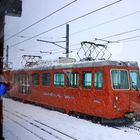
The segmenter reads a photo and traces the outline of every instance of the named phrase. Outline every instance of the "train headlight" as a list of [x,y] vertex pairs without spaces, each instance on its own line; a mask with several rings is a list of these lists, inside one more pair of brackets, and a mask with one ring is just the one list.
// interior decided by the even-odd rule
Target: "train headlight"
[[116,95],[114,101],[113,105],[115,110],[118,111],[119,111],[119,102],[118,104],[119,97],[117,96]]
[[116,95],[115,100],[118,101],[119,99],[118,95],[117,97]]
[[118,103],[116,102],[114,102],[114,108],[117,108],[118,107]]
[[114,102],[113,106],[114,104],[114,109],[117,111],[119,111],[118,104],[119,103],[115,102]]

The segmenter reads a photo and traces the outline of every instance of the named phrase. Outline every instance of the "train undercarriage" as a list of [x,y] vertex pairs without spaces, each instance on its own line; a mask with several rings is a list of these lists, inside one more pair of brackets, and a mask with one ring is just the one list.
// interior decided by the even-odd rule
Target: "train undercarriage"
[[140,114],[136,114],[132,112],[126,113],[124,117],[123,118],[119,118],[109,119],[99,117],[85,114],[78,112],[73,111],[69,111],[69,112],[64,109],[65,108],[60,108],[48,105],[43,104],[39,104],[34,102],[29,101],[20,99],[16,97],[10,97],[11,99],[22,102],[27,103],[34,105],[40,106],[47,109],[61,112],[62,113],[69,114],[67,115],[73,116],[77,118],[79,118],[83,119],[88,120],[94,123],[98,123],[103,125],[116,126],[127,125],[132,124],[136,121],[140,121]]

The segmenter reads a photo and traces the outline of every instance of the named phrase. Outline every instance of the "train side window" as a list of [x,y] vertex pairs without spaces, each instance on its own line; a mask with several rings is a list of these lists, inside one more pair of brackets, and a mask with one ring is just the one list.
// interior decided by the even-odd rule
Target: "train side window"
[[92,73],[90,72],[83,72],[82,75],[82,86],[86,88],[91,88],[92,84]]
[[35,73],[32,75],[32,84],[35,85],[39,85],[39,74]]
[[94,88],[97,89],[102,89],[103,87],[103,72],[102,71],[98,71],[94,73]]
[[112,85],[113,89],[129,89],[128,74],[127,70],[111,70],[111,77]]
[[134,71],[130,71],[131,85],[131,86],[133,90],[137,90],[140,89],[140,76],[139,71],[136,71],[132,70]]
[[67,87],[78,87],[79,75],[77,72],[67,72],[66,74],[67,80],[66,78],[66,83]]
[[54,85],[57,86],[64,86],[64,73],[54,73]]
[[50,73],[43,73],[42,76],[42,85],[46,86],[50,85]]

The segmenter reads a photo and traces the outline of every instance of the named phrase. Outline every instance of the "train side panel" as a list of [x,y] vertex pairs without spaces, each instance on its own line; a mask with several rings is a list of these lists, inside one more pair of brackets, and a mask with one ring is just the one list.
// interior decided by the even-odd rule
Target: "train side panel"
[[[115,67],[109,66],[102,66],[104,67],[86,68],[71,68],[61,69],[35,70],[19,71],[15,71],[11,73],[11,77],[15,77],[12,75],[17,75],[18,78],[12,81],[13,88],[10,92],[10,96],[18,98],[22,100],[28,101],[39,104],[52,106],[53,107],[64,109],[67,113],[72,111],[90,115],[108,119],[123,118],[127,112],[132,112],[137,108],[133,106],[136,100],[139,105],[139,99],[131,91],[131,86],[129,81],[129,89],[125,90],[115,89],[115,91],[112,87],[111,74],[111,70],[124,70],[129,71],[129,68],[122,66],[118,67],[114,66]],[[68,73],[73,73],[72,77],[73,76],[77,76],[76,82],[72,81],[79,84],[73,86],[69,86],[67,82]],[[50,83],[47,85],[43,85],[43,74],[49,74],[49,78]],[[83,81],[82,79],[84,75],[87,79],[87,81],[91,80],[92,84],[87,83],[87,86],[83,86]],[[59,79],[61,75],[62,77],[60,84],[61,85],[57,85],[57,81],[55,81],[58,77]],[[96,79],[103,81],[99,83],[96,88]],[[33,82],[33,74],[36,79],[34,84]],[[83,74],[87,73],[87,77]],[[130,82],[130,75],[128,79]],[[131,101],[133,98],[133,102]],[[135,92],[137,91],[132,91]]]
[[[93,69],[92,68],[88,68],[84,69],[73,69],[57,70],[41,71],[37,71],[15,72],[11,74],[22,75],[26,74],[30,76],[28,84],[29,88],[30,88],[29,93],[24,93],[25,91],[25,87],[24,85],[28,83],[22,83],[22,79],[18,78],[18,83],[15,83],[13,87],[14,87],[10,94],[14,97],[19,98],[23,100],[27,100],[33,102],[41,104],[44,104],[56,107],[65,109],[67,111],[65,112],[74,111],[91,115],[103,116],[103,109],[105,106],[105,101],[104,103],[106,96],[104,95],[108,92],[105,92],[105,87],[106,87],[105,83],[107,83],[105,80],[105,73],[104,68],[97,68]],[[92,86],[89,88],[85,88],[81,86],[75,87],[67,87],[66,82],[66,73],[70,71],[76,72],[80,75],[78,76],[81,77],[83,72],[91,72],[92,74]],[[94,89],[93,84],[94,80],[94,76],[93,73],[97,71],[102,71],[103,73],[103,81],[104,85],[102,89]],[[60,87],[54,86],[54,73],[58,73],[56,72],[63,72],[65,76],[65,82],[64,86]],[[41,75],[44,73],[50,73],[51,77],[51,82],[49,86],[43,86],[42,83],[42,79]],[[34,73],[38,73],[40,75],[39,78],[39,84],[37,85],[32,85],[32,76]],[[79,85],[83,85],[80,77],[78,80]]]

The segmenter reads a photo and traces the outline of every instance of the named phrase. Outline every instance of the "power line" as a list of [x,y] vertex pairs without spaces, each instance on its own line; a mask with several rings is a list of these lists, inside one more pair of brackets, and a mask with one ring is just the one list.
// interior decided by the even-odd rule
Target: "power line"
[[46,33],[58,28],[64,26],[64,25],[72,22],[87,16],[101,10],[111,6],[118,3],[122,1],[123,0],[119,0],[117,1],[112,3],[97,9],[87,13],[83,15],[68,21],[64,23],[54,27],[50,29],[40,33],[36,35],[22,41],[11,46],[12,47],[16,46],[20,44],[30,40],[39,36]]
[[[54,49],[46,51],[48,52],[51,53],[49,52],[59,51],[61,49]],[[30,50],[28,50],[24,49],[20,48],[19,51],[21,52],[25,52]],[[70,45],[71,46],[79,46],[80,44],[81,43],[77,43]],[[29,48],[36,47],[40,47],[40,45],[36,45],[38,46],[30,46],[32,47],[26,46]],[[70,49],[70,51],[74,50],[78,50],[80,48],[73,48],[75,49]],[[32,52],[39,53],[40,53],[40,51],[35,51]],[[43,52],[45,51],[41,51],[42,52]]]
[[139,38],[140,36],[139,34],[138,36],[134,36],[122,39],[116,41],[121,42],[127,40],[134,39],[135,38]]
[[117,18],[112,19],[98,24],[94,26],[87,28],[84,29],[70,34],[70,36],[83,32],[91,29],[96,28],[103,25],[116,21],[130,16],[135,15],[140,13],[140,11],[137,11],[133,12],[129,14],[122,16],[121,16]]
[[64,49],[66,49],[66,48],[62,46],[57,44],[57,43],[50,41],[48,41],[37,39],[37,41],[45,42],[46,43],[50,43]]
[[124,41],[122,41],[126,43],[133,42],[139,42],[140,40],[140,39],[136,39],[134,40],[130,40],[126,41],[128,40]]
[[130,33],[135,32],[140,30],[140,28],[137,28],[135,29],[123,32],[116,34],[108,36],[107,36],[101,39],[105,39],[118,36]]
[[12,38],[21,33],[35,25],[39,23],[49,17],[55,14],[65,8],[77,1],[78,0],[75,0],[71,2],[57,10],[46,16],[37,21],[25,28],[11,36],[4,41],[7,41]]

